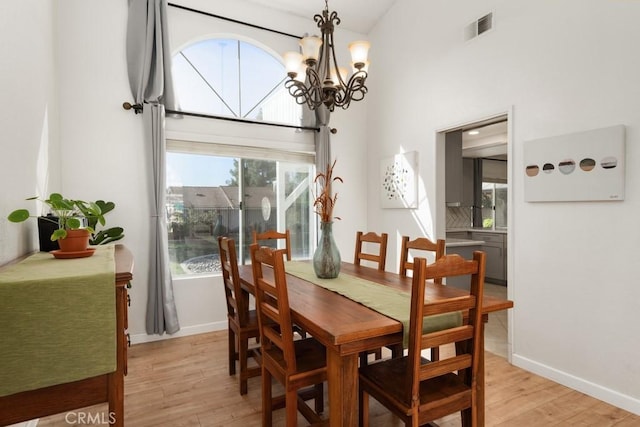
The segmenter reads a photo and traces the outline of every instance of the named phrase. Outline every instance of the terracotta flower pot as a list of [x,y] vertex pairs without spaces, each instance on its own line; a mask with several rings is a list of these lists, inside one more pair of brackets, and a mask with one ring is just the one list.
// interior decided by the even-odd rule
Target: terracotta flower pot
[[77,252],[86,251],[88,247],[89,243],[90,234],[88,230],[84,229],[76,229],[74,230],[67,230],[67,236],[63,239],[58,239],[59,246],[61,251],[66,252]]

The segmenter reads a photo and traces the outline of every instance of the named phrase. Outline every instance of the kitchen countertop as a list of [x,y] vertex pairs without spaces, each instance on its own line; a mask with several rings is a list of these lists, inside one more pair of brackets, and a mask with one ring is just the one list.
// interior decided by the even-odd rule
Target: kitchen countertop
[[477,228],[473,228],[469,227],[471,228],[454,228],[446,229],[446,232],[475,232],[496,233],[507,234],[509,230],[505,229],[493,229]]
[[456,238],[450,238],[445,240],[445,247],[457,247],[476,246],[480,246],[485,244],[485,242],[481,240],[460,239]]

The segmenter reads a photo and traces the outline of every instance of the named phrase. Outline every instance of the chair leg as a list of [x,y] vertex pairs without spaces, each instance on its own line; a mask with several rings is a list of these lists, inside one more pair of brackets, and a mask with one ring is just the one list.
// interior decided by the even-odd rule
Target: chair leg
[[[419,417],[416,411],[414,411],[412,415],[407,420],[404,425],[407,427],[420,427],[419,421]],[[427,423],[426,426],[437,426],[437,424],[435,424]]]
[[472,418],[472,408],[468,408],[461,411],[461,423],[462,427],[468,427],[475,426],[475,423],[473,423]]
[[359,394],[359,427],[369,427],[369,395],[360,389]]
[[262,370],[262,427],[272,427],[272,395],[271,374],[263,365]]
[[434,362],[439,360],[439,347],[435,347],[431,348],[431,361]]
[[236,336],[234,332],[231,328],[228,328],[228,357],[229,371],[229,375],[235,375],[236,371],[235,365],[236,355]]
[[238,352],[240,372],[239,378],[240,392],[241,395],[247,394],[248,363],[248,339],[244,336],[240,335],[238,345],[239,349]]
[[370,354],[374,354],[374,359],[379,361],[382,357],[382,348],[378,348],[374,350],[364,351],[359,353],[360,366],[367,366],[368,364],[368,355]]
[[324,388],[323,383],[319,383],[314,386],[315,392],[315,396],[314,400],[315,404],[315,410],[317,414],[322,414],[324,410]]
[[364,351],[365,352],[360,352],[359,356],[360,366],[367,366],[368,364],[368,352]]
[[398,358],[403,356],[404,354],[404,349],[402,345],[403,344],[398,344],[394,345],[388,347],[392,350],[392,358]]
[[287,390],[285,393],[285,399],[286,423],[286,427],[297,427],[298,401],[298,395],[297,390]]

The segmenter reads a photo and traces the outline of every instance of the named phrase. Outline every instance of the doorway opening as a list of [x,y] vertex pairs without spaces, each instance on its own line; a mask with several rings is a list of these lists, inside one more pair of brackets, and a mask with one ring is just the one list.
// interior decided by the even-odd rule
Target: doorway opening
[[[444,143],[444,172],[438,175],[444,178],[444,187],[441,193],[445,195],[440,212],[444,212],[446,253],[457,253],[466,258],[470,257],[474,250],[483,250],[486,255],[485,294],[507,298],[509,229],[512,196],[509,180],[509,114],[502,114],[485,119],[468,122],[440,131],[437,140]],[[486,350],[510,359],[508,341],[508,321],[506,312],[489,318],[485,331]],[[460,286],[453,281],[447,285]]]

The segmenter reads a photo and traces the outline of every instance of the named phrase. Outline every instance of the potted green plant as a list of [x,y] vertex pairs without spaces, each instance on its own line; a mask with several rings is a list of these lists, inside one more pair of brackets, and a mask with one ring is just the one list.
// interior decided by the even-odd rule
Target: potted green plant
[[[114,208],[115,204],[103,201],[93,202],[64,198],[60,193],[52,193],[47,200],[42,200],[37,197],[31,197],[26,200],[40,200],[48,206],[51,212],[52,216],[41,217],[45,220],[54,223],[57,227],[49,238],[53,241],[57,241],[62,252],[75,252],[80,253],[84,256],[89,256],[87,250],[90,238],[94,237],[93,242],[105,243],[120,239],[123,235],[121,227],[115,227],[93,235],[97,224],[106,225],[104,214]],[[33,215],[26,209],[17,209],[9,214],[8,219],[12,222],[23,222]]]
[[[102,230],[96,230],[99,223],[104,226],[105,222],[100,219],[104,220],[104,215],[111,211],[115,208],[115,203],[111,202],[106,202],[102,200],[96,200],[95,205],[100,209],[101,215],[94,215],[92,211],[92,207],[91,203],[79,205],[78,207],[87,219],[88,224],[88,228],[92,230],[89,242],[90,245],[102,245],[114,242],[123,238],[124,236],[124,231],[122,227],[112,227]],[[85,208],[88,204],[89,209]]]

